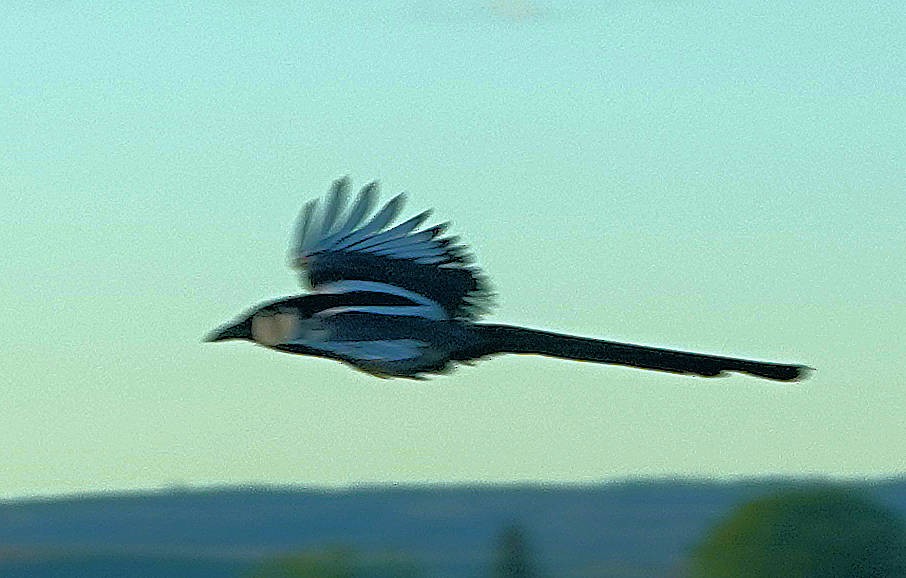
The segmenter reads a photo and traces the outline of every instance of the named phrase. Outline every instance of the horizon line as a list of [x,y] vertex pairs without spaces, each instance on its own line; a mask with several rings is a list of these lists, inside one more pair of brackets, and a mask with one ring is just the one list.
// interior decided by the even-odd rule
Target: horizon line
[[685,475],[629,476],[583,481],[561,481],[527,480],[499,481],[464,480],[446,481],[431,480],[396,482],[390,481],[366,481],[337,484],[316,484],[269,482],[210,482],[188,483],[175,482],[161,485],[126,488],[53,491],[0,495],[0,506],[41,503],[166,496],[173,495],[252,492],[273,493],[349,494],[359,492],[428,490],[509,489],[592,489],[610,486],[681,484],[692,485],[728,485],[752,483],[799,484],[819,483],[834,484],[882,484],[906,481],[906,472],[895,474],[878,474],[868,475],[816,473],[788,474],[731,475],[716,477]]

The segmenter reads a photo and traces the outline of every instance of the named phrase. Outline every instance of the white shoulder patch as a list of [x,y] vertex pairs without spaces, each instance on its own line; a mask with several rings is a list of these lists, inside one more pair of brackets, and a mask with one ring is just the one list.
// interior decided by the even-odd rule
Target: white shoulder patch
[[271,346],[289,341],[295,338],[298,330],[298,320],[295,315],[288,313],[278,313],[273,315],[259,314],[254,316],[251,325],[251,333],[254,341],[263,345]]

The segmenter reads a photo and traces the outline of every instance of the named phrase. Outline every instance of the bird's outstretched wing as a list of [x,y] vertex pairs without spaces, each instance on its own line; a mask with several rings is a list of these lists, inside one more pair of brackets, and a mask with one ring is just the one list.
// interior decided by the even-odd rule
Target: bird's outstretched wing
[[320,211],[317,200],[309,201],[302,210],[290,254],[291,265],[307,274],[307,281],[316,292],[338,282],[352,281],[384,284],[418,294],[437,303],[451,319],[475,319],[488,309],[491,296],[484,275],[472,262],[472,258],[466,247],[458,243],[456,237],[443,237],[448,222],[425,229],[420,227],[431,211],[423,212],[399,224],[391,226],[404,204],[405,194],[398,194],[369,218],[378,196],[378,186],[375,181],[363,187],[350,207],[346,208],[350,181],[344,177],[334,182]]

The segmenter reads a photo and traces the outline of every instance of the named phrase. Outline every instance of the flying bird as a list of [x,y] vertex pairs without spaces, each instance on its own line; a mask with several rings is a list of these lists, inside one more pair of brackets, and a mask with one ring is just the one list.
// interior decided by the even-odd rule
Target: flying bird
[[406,198],[402,192],[374,212],[379,190],[376,181],[364,186],[347,209],[350,184],[345,177],[334,182],[321,208],[317,199],[303,206],[290,252],[290,265],[299,270],[303,285],[310,285],[310,293],[277,299],[259,305],[206,336],[206,341],[247,340],[282,352],[336,359],[375,376],[420,379],[429,374],[447,372],[455,365],[498,354],[528,354],[708,377],[737,372],[778,381],[794,381],[804,376],[808,367],[678,351],[574,336],[509,325],[478,323],[479,317],[489,309],[492,295],[487,281],[467,248],[455,237],[445,235],[449,222],[423,228],[429,210],[394,225]]

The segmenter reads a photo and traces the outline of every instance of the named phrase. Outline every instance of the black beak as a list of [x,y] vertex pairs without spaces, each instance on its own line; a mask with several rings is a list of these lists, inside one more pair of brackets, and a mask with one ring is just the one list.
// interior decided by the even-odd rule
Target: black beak
[[214,342],[235,339],[251,339],[251,320],[247,319],[240,322],[223,326],[211,332],[205,336],[204,341],[209,342]]

